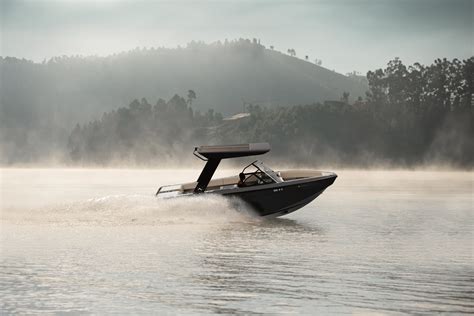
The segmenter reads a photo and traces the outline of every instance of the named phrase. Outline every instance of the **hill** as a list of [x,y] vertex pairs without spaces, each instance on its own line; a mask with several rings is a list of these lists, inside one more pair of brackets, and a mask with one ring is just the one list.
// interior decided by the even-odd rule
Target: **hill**
[[144,97],[154,101],[160,97],[170,98],[176,93],[182,94],[191,89],[198,94],[192,105],[193,109],[204,111],[211,108],[226,115],[240,112],[244,103],[256,103],[270,107],[309,103],[340,98],[344,91],[349,92],[352,99],[364,95],[367,87],[363,82],[357,81],[314,64],[264,47],[256,41],[241,40],[231,42],[208,44],[192,42],[185,48],[169,49],[165,48],[139,49],[105,57],[58,57],[39,63],[8,57],[0,59],[1,82],[0,87],[0,128],[4,162],[10,162],[15,159],[33,161],[55,148],[65,146],[65,137],[75,124],[99,118],[103,113],[127,104],[135,98]]
[[247,105],[246,113],[223,119],[221,114],[210,110],[205,113],[193,110],[185,98],[176,95],[167,102],[161,99],[153,105],[145,99],[133,101],[129,106],[104,114],[102,118],[83,125],[77,125],[69,137],[68,146],[72,163],[106,165],[115,164],[163,165],[169,163],[188,165],[189,149],[198,144],[221,144],[269,141],[273,146],[271,157],[282,161],[313,166],[317,164],[365,167],[381,164],[412,167],[424,164],[438,164],[469,169],[474,166],[474,120],[472,108],[473,85],[471,80],[474,64],[474,57],[464,61],[456,60],[438,59],[431,65],[425,66],[418,63],[407,67],[398,58],[389,62],[387,68],[368,72],[367,79],[370,89],[365,100],[360,99],[350,105],[347,92],[342,100],[283,107],[262,107],[258,105]]

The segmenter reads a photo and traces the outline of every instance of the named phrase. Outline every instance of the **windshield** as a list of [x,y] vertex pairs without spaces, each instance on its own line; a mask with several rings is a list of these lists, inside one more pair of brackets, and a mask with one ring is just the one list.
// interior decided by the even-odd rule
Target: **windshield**
[[239,175],[240,179],[239,184],[241,186],[257,185],[274,183],[278,183],[283,181],[280,176],[262,162],[257,160],[245,167]]

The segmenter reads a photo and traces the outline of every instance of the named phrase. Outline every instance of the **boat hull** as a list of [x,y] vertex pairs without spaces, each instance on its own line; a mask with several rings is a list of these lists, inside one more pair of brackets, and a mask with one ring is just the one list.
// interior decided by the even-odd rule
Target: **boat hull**
[[337,177],[334,173],[328,176],[316,178],[308,178],[297,180],[288,181],[281,183],[269,185],[265,185],[255,188],[254,186],[250,191],[243,188],[239,190],[233,190],[230,192],[219,192],[226,197],[234,197],[245,202],[248,205],[260,216],[271,217],[276,217],[288,214],[297,210],[308,204],[316,198],[328,187],[333,184]]

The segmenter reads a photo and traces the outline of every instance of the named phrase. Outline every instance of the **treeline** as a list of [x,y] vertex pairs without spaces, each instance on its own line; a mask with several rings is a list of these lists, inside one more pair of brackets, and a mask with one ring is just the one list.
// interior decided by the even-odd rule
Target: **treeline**
[[303,104],[337,98],[343,91],[350,91],[351,97],[364,96],[367,85],[304,60],[292,57],[275,49],[268,49],[256,40],[238,39],[237,40],[211,43],[191,42],[186,47],[168,48],[137,48],[133,50],[103,57],[93,56],[69,56],[55,57],[39,63],[12,57],[0,57],[0,164],[37,163],[49,160],[50,156],[59,156],[65,152],[67,137],[76,123],[83,124],[99,117],[104,113],[125,105],[137,97],[155,101],[160,97],[168,99],[178,92],[185,93],[190,87],[201,95],[193,104],[193,109],[204,112],[211,108],[226,115],[242,108],[243,103],[258,103],[269,107]]
[[[127,107],[105,113],[100,120],[93,121],[83,126],[77,124],[69,137],[68,146],[70,153],[70,157],[73,162],[81,162],[98,164],[121,163],[140,164],[154,162],[158,163],[178,161],[183,153],[189,154],[190,148],[186,148],[185,144],[192,144],[199,143],[204,139],[209,126],[213,126],[222,122],[222,115],[211,110],[204,113],[192,109],[190,105],[193,98],[186,99],[176,95],[167,102],[160,98],[156,104],[152,105],[144,98],[140,101],[135,100]],[[190,89],[190,95],[195,92]]]
[[105,164],[116,161],[131,161],[139,164],[158,163],[164,160],[177,162],[190,156],[192,146],[202,144],[238,143],[267,141],[272,144],[272,158],[309,165],[334,164],[350,166],[371,166],[378,163],[393,164],[400,166],[415,166],[425,163],[438,163],[467,168],[472,168],[474,164],[473,87],[474,57],[467,60],[437,60],[429,67],[417,64],[407,67],[398,59],[390,61],[387,67],[368,73],[369,90],[365,98],[360,97],[354,102],[350,102],[349,93],[343,93],[341,100],[285,107],[267,107],[254,104],[247,105],[246,110],[249,114],[240,118],[226,119],[211,110],[205,113],[192,110],[191,100],[176,96],[167,102],[160,100],[152,107],[146,99],[132,102],[129,107],[106,113],[101,120],[92,122],[84,126],[77,126],[69,138],[69,147],[71,159],[76,162]]

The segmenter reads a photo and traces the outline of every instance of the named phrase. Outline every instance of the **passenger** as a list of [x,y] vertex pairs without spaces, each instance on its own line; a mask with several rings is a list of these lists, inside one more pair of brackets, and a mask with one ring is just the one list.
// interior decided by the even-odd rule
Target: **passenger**
[[240,174],[239,172],[239,180],[237,185],[239,186],[237,187],[241,187],[245,186],[245,174],[241,172]]

